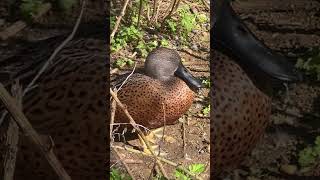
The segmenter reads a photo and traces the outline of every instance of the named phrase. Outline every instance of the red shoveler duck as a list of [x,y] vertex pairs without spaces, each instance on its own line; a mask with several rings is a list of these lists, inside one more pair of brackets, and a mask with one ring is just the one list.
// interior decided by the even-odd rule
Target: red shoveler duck
[[[136,122],[138,124],[148,129],[154,129],[148,137],[151,142],[155,142],[151,138],[155,135],[162,135],[161,131],[163,126],[175,124],[180,117],[189,109],[193,102],[197,90],[202,87],[201,82],[190,73],[183,65],[181,61],[181,58],[175,50],[162,47],[159,47],[150,52],[146,59],[144,67],[142,71],[133,74],[125,83],[118,92],[118,97],[121,102],[126,105],[128,111]],[[124,113],[120,108],[117,108],[115,119],[115,123],[129,123],[128,119]]]

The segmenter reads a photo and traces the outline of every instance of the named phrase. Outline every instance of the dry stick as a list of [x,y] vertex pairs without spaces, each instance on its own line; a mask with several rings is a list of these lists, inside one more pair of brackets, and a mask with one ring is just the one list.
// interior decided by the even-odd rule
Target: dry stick
[[[8,123],[5,145],[7,151],[5,153],[4,160],[4,164],[3,168],[4,172],[4,179],[9,180],[13,180],[14,176],[15,167],[16,161],[16,155],[18,150],[19,134],[19,128],[14,120],[11,118]],[[12,87],[12,93],[19,102],[19,108],[22,109],[22,90],[17,81]],[[7,116],[3,116],[4,119]]]
[[120,22],[122,18],[125,14],[125,11],[128,4],[129,0],[126,0],[124,5],[119,16],[118,15],[117,20],[114,28],[110,36],[110,43],[113,38],[120,24]]
[[139,28],[141,15],[142,13],[143,8],[142,3],[143,5],[143,0],[140,0],[139,7],[139,12],[138,17],[137,28]]
[[[188,170],[182,166],[173,162],[162,157],[159,157],[158,155],[157,159],[163,162],[175,167],[175,168],[184,172],[192,177],[194,177],[194,179],[201,180],[202,180],[202,178],[194,175],[195,174],[193,174]],[[153,155],[148,154],[138,150],[132,148],[126,147],[116,146],[112,146],[115,148],[125,150],[133,153],[140,154],[151,157]]]
[[7,130],[5,137],[5,142],[4,146],[6,149],[6,151],[4,155],[3,168],[3,178],[7,180],[13,180],[15,168],[16,156],[18,149],[19,133],[19,129],[15,122],[10,120],[9,119]]
[[204,4],[208,11],[209,9],[210,11],[210,7],[209,4],[205,1],[207,0],[201,0],[203,4]]
[[117,89],[116,88],[116,92],[120,91],[123,86],[133,74],[135,72],[136,66],[137,63],[135,61],[134,67],[132,71],[126,78],[122,83],[120,87]]
[[180,0],[173,0],[172,7],[170,5],[171,9],[168,15],[166,15],[161,24],[161,27],[163,27],[166,20],[167,19],[169,18],[178,7],[180,2]]
[[82,18],[86,3],[86,0],[83,0],[82,5],[81,11],[79,16],[73,29],[73,30],[69,36],[55,49],[53,53],[47,61],[42,67],[34,78],[24,91],[23,94],[24,95],[33,88],[35,83],[38,79],[43,73],[46,69],[51,63],[52,61],[63,47],[70,41],[72,40],[80,24]]
[[[6,142],[7,151],[4,158],[4,179],[9,179],[7,180],[13,179],[18,149],[19,135],[19,128],[17,124],[14,120],[15,119],[10,118],[7,131],[6,140],[5,144]],[[19,104],[18,108],[22,109],[22,90],[20,84],[19,86],[19,81],[16,81],[13,85],[11,89],[13,96],[17,99]]]
[[[151,146],[147,140],[144,134],[141,130],[137,125],[130,114],[129,113],[127,109],[120,101],[117,97],[115,93],[113,92],[111,88],[110,89],[110,93],[111,95],[117,103],[117,104],[123,111],[128,118],[131,124],[137,131],[139,135],[140,135],[147,147],[150,151],[152,155],[152,156],[156,157],[156,156],[151,147]],[[164,177],[168,178],[168,177],[165,170],[164,169],[161,162],[157,160],[157,164],[159,167]]]
[[158,0],[154,0],[153,4],[153,8],[152,15],[150,19],[151,24],[154,20],[157,13],[155,12],[157,12],[157,8]]
[[178,0],[171,15],[174,14],[175,14],[175,13],[178,8],[181,1],[182,0]]
[[[166,114],[165,107],[164,103],[162,103],[163,113],[164,125],[163,126],[162,141],[163,143],[165,139],[164,140],[166,125]],[[160,153],[161,148],[159,144],[159,155]]]
[[[110,127],[110,138],[112,137],[114,120],[116,109],[116,103],[114,99],[112,99],[111,106],[111,112]],[[112,142],[114,141],[113,138],[111,139],[113,140],[109,142]]]
[[[112,98],[111,109],[111,113],[110,130],[110,138],[112,137],[113,129],[114,119],[117,105],[115,100],[113,99]],[[134,178],[131,171],[128,166],[124,161],[123,162],[119,152],[114,148],[113,149],[116,154],[118,158],[122,163],[126,169],[126,170],[133,180],[134,180]],[[109,142],[111,142],[111,146],[112,146],[114,139],[113,139]]]
[[68,175],[59,161],[54,154],[51,148],[48,149],[46,144],[43,142],[41,138],[33,128],[26,117],[23,113],[18,107],[19,107],[17,101],[12,97],[9,94],[1,83],[0,84],[0,98],[8,111],[22,130],[22,132],[28,136],[34,144],[36,144],[39,148],[41,152],[45,157],[53,169],[61,180],[71,180],[70,176]]
[[185,129],[185,125],[186,121],[185,123],[186,118],[185,118],[182,123],[182,128],[183,132],[182,136],[183,135],[182,139],[183,137],[183,153],[185,159],[186,157],[186,152],[185,154],[186,150],[186,136]]
[[165,13],[166,14],[167,14],[164,18],[161,24],[161,26],[162,28],[164,24],[166,20],[166,19],[170,17],[173,11],[177,0],[172,0],[171,4],[170,5],[167,9]]
[[177,0],[172,0],[171,3],[166,10],[164,14],[167,14],[167,17],[170,13],[170,11],[172,11],[174,7]]
[[[165,107],[164,103],[162,103],[163,115],[164,122],[163,127],[162,135],[161,139],[162,143],[164,142],[165,138],[164,139],[165,134],[166,122],[166,114]],[[160,155],[161,151],[161,142],[158,149],[159,153],[158,151],[158,156]],[[153,175],[152,171],[151,172],[149,178],[150,179],[152,179],[152,175]],[[152,170],[156,168],[156,163],[155,163],[154,164]],[[156,160],[154,157],[155,162],[157,161]]]

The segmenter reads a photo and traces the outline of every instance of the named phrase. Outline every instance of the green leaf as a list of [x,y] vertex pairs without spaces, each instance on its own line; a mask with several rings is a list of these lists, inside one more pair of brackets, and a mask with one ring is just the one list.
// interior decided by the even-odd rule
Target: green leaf
[[204,115],[208,115],[210,112],[210,104],[202,110],[202,112]]
[[112,168],[110,174],[110,179],[113,180],[131,180],[132,178],[128,175],[121,172],[117,169]]
[[75,4],[76,6],[76,2],[78,1],[74,0],[58,0],[58,4],[59,8],[60,8],[65,11],[70,10]]
[[313,155],[313,151],[311,147],[308,147],[306,148],[301,151],[300,150],[299,157],[298,161],[301,166],[305,167],[310,165],[314,163],[315,163],[315,156]]
[[176,169],[175,174],[176,179],[181,180],[191,180],[191,178],[190,178],[184,174],[184,173],[179,170],[177,170]]
[[164,47],[169,47],[169,41],[166,39],[162,39],[160,43],[161,46]]
[[[191,164],[193,165],[189,165],[189,171],[196,175],[197,175],[204,172],[205,170],[205,165],[203,164]],[[210,109],[210,104],[209,107]]]

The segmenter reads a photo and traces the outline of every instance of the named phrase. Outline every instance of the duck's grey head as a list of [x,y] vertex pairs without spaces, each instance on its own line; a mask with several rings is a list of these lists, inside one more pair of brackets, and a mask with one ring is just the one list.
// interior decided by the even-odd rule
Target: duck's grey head
[[184,81],[192,90],[197,90],[202,87],[203,87],[202,83],[189,72],[183,65],[181,61],[181,57],[179,55],[175,50],[167,48],[162,47],[158,48],[157,48],[150,52],[146,59],[144,68],[145,70],[146,75],[147,75],[155,79],[158,79],[164,81],[169,80],[174,76],[178,77]]

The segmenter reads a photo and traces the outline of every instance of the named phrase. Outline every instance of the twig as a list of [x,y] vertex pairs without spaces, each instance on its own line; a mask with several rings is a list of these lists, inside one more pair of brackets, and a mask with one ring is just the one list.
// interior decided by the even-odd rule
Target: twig
[[[194,175],[195,174],[193,174],[188,170],[180,165],[173,162],[162,157],[158,156],[156,158],[161,161],[175,167],[175,168],[184,172],[192,177],[193,177],[198,180],[202,180],[202,178]],[[119,149],[126,150],[133,153],[140,154],[151,157],[153,156],[149,154],[143,152],[129,147],[113,146],[115,148]]]
[[137,28],[139,28],[141,15],[143,10],[143,6],[142,3],[143,5],[143,0],[140,0],[139,7],[139,12],[138,17]]
[[181,1],[179,0],[173,0],[173,4],[171,9],[168,15],[165,16],[161,24],[161,27],[163,27],[165,23],[166,20],[174,14],[174,13],[178,8]]
[[201,0],[203,4],[204,4],[208,11],[209,9],[210,11],[210,7],[209,4],[205,1],[207,0]]
[[185,126],[185,122],[186,124],[185,120],[187,119],[184,119],[182,123],[182,127],[183,133],[182,131],[183,145],[183,154],[185,159],[186,157],[186,152],[185,154],[186,150],[186,139]]
[[128,81],[128,80],[133,74],[136,68],[136,64],[137,64],[135,61],[134,67],[132,71],[126,78],[122,83],[118,89],[116,89],[116,92],[119,92],[124,84]]
[[154,0],[153,4],[153,8],[152,15],[150,19],[151,24],[154,20],[156,16],[157,12],[158,7],[157,9],[158,0]]
[[115,34],[120,24],[120,22],[122,18],[125,14],[125,11],[128,4],[129,0],[126,0],[124,5],[119,16],[118,15],[117,20],[113,30],[110,36],[110,43],[114,37]]
[[[4,157],[4,164],[3,168],[4,179],[9,180],[13,180],[14,176],[15,167],[16,161],[16,157],[18,149],[19,135],[19,128],[14,120],[11,117],[8,123],[7,132],[5,137],[6,139],[5,143],[6,151]],[[16,82],[12,87],[12,92],[13,96],[17,99],[19,103],[19,107],[18,108],[22,109],[22,92],[21,85],[20,87],[17,80]],[[4,119],[7,116],[3,116]]]
[[51,63],[52,61],[63,47],[70,41],[71,41],[75,34],[80,24],[83,14],[86,4],[86,0],[83,0],[82,2],[82,6],[80,14],[73,29],[73,30],[69,36],[58,46],[50,57],[47,61],[42,67],[37,74],[29,84],[26,88],[23,93],[23,96],[32,89],[33,89],[35,83],[38,79],[43,73],[46,69]]
[[[166,127],[166,113],[165,109],[166,111],[164,103],[162,103],[163,113],[163,118],[164,122],[163,127],[162,137],[162,141],[163,143],[165,139],[164,139]],[[160,154],[161,147],[159,144],[159,156]]]
[[[112,99],[111,106],[111,111],[110,126],[110,138],[114,136],[112,136],[113,130],[113,125],[111,124],[114,124],[114,120],[116,109],[116,103],[114,99]],[[110,142],[113,142],[114,141],[113,137]]]
[[[128,118],[132,126],[137,130],[138,134],[139,134],[146,145],[147,147],[150,151],[152,155],[152,156],[156,157],[156,156],[151,147],[151,146],[147,140],[144,134],[136,123],[132,117],[129,113],[127,109],[120,101],[117,97],[117,95],[113,92],[111,88],[110,89],[110,93],[111,95],[117,103],[117,104],[123,111]],[[164,169],[161,162],[157,160],[157,164],[159,167],[164,177],[168,177],[165,170]]]
[[[161,141],[162,143],[159,144],[158,152],[158,156],[160,155],[161,151],[161,144],[164,142],[165,138],[164,139],[165,135],[166,121],[166,114],[165,107],[164,103],[162,103],[163,113],[163,117],[164,121],[162,134]],[[152,170],[150,174],[149,179],[152,179],[153,172],[153,168],[154,170],[156,166],[156,159],[154,158],[155,163],[154,164]]]
[[33,128],[26,117],[23,113],[18,107],[19,107],[17,101],[13,98],[11,97],[2,84],[1,82],[0,84],[0,98],[7,109],[18,125],[21,129],[23,133],[27,135],[33,143],[37,145],[41,152],[45,157],[49,163],[60,179],[65,180],[71,180],[70,176],[68,175],[59,161],[54,154],[51,148],[49,150],[47,147],[45,143],[44,144],[41,138]]
[[[161,24],[161,27],[163,27],[166,20],[166,19],[170,17],[173,12],[174,11],[177,0],[173,0],[169,7],[167,9],[165,13],[166,14],[167,14],[164,18]],[[179,0],[177,1],[181,2]]]

